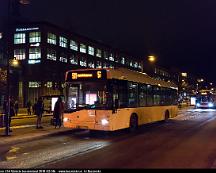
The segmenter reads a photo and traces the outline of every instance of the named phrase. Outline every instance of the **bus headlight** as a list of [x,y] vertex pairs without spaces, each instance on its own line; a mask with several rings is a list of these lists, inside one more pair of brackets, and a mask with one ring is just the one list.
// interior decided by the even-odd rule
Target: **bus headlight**
[[196,106],[199,107],[200,107],[200,103],[197,103]]
[[69,121],[69,118],[66,117],[62,120],[65,122]]
[[102,119],[101,121],[102,125],[107,125],[109,123],[107,119]]
[[208,103],[208,107],[213,107],[214,106],[213,103]]

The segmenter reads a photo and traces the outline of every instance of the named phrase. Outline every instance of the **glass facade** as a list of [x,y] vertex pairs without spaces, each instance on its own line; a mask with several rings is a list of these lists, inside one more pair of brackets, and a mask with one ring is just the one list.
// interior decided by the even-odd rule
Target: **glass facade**
[[18,60],[22,60],[26,59],[26,54],[25,49],[15,49],[14,52],[14,57]]
[[47,59],[56,61],[57,60],[56,51],[53,49],[47,49]]
[[91,68],[95,68],[95,66],[94,61],[89,61],[88,63],[88,67]]
[[51,33],[48,33],[47,42],[47,43],[56,45],[56,35]]
[[70,40],[70,49],[77,51],[78,51],[78,43],[76,41],[72,40]]
[[14,44],[21,44],[26,43],[26,34],[24,33],[15,33],[14,36]]
[[102,53],[101,49],[96,49],[96,56],[101,58],[102,57]]
[[29,51],[29,59],[28,63],[30,64],[34,64],[39,63],[41,62],[40,58],[41,60],[41,49],[39,48],[30,48]]
[[121,59],[121,64],[125,64],[125,58],[123,56]]
[[34,43],[41,42],[41,33],[39,32],[30,32],[29,35],[29,43]]
[[80,46],[80,52],[85,53],[86,53],[86,45],[81,43]]
[[78,57],[74,56],[76,55],[71,55],[70,58],[70,63],[73,64],[78,65],[79,62]]
[[110,53],[109,58],[110,61],[115,61],[114,56],[114,54],[112,53]]
[[88,46],[88,54],[94,56],[94,47],[90,46]]
[[62,47],[67,48],[67,39],[65,37],[61,37],[60,35],[59,40],[59,46]]
[[63,53],[61,53],[59,60],[60,61],[66,63],[67,63],[67,55]]
[[82,57],[80,59],[80,66],[86,67],[87,66],[87,62],[86,58]]
[[41,87],[41,82],[30,81],[29,84],[29,88],[36,88]]
[[102,68],[102,62],[98,61],[96,63],[96,68]]
[[106,51],[104,51],[104,59],[107,59],[107,61],[109,57],[108,56],[108,52]]

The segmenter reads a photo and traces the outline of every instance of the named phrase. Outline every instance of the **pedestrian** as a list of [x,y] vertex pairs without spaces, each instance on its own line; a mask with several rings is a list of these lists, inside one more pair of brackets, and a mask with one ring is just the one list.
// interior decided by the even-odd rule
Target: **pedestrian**
[[[10,98],[10,100],[9,98],[10,106],[8,110],[8,102],[5,98],[3,105],[4,115],[6,116],[5,120],[5,124],[6,128],[8,125],[9,129],[9,132],[12,132],[11,127],[10,129],[11,123],[11,117],[15,116],[14,106],[14,102],[13,99]],[[9,116],[7,116],[8,114],[9,112]]]
[[35,112],[37,117],[36,126],[37,129],[42,128],[43,128],[41,124],[42,117],[44,110],[44,105],[42,97],[40,97],[37,102],[35,106]]
[[19,107],[18,102],[16,99],[14,107],[15,109],[15,116],[19,115],[18,114]]
[[37,103],[37,99],[36,97],[34,105],[33,104],[32,109],[34,116],[36,113],[36,111],[35,111]]
[[32,106],[31,101],[28,101],[27,104],[27,111],[28,115],[31,115],[31,108]]
[[58,99],[55,104],[54,109],[53,115],[55,120],[55,129],[58,125],[60,129],[60,126],[61,128],[62,122],[64,109],[64,105],[62,101],[62,98],[60,97],[58,97]]

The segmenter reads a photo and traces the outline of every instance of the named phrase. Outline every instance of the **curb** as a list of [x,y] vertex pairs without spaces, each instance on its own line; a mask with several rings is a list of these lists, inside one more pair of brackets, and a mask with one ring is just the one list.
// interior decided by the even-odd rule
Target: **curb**
[[[21,116],[16,116],[12,117],[12,121],[14,119],[18,119],[31,118],[36,118],[38,116],[34,115],[31,116],[25,115]],[[43,117],[50,116],[52,116],[52,114],[47,114],[43,115]]]

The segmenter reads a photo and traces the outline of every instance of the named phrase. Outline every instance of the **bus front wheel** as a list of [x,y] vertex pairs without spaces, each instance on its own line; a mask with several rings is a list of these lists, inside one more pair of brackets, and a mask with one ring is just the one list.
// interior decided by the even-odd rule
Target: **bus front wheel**
[[138,126],[138,119],[136,115],[134,113],[130,118],[130,132],[135,132],[133,131],[137,130]]

